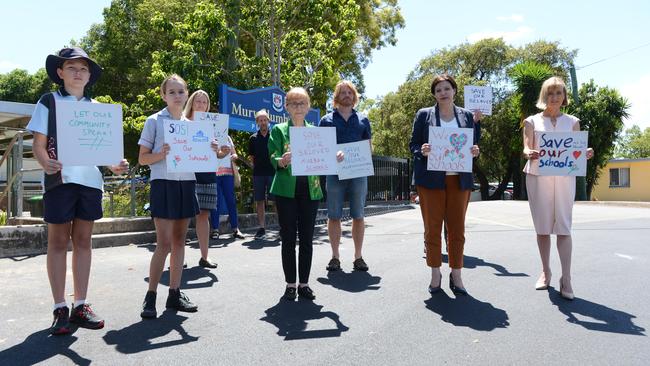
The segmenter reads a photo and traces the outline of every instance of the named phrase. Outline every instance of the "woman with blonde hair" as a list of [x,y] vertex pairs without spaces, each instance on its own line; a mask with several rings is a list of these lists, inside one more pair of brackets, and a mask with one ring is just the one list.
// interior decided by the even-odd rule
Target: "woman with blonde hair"
[[[217,201],[217,178],[215,172],[201,172],[195,173],[196,181],[196,193],[200,211],[195,217],[195,226],[201,254],[201,258],[199,261],[199,266],[209,268],[217,268],[217,263],[212,261],[208,256],[210,229],[210,211],[216,209]],[[183,113],[188,120],[195,120],[194,116],[195,112],[209,112],[210,108],[210,98],[206,91],[200,90],[196,90],[189,98],[185,106]]]
[[[318,176],[292,176],[292,157],[290,149],[290,127],[313,128],[304,120],[310,108],[310,97],[304,88],[292,88],[285,96],[285,105],[290,117],[289,121],[275,125],[272,129],[268,144],[271,162],[276,170],[271,187],[271,192],[276,199],[277,214],[280,227],[282,262],[286,283],[285,291],[283,298],[292,302],[298,296],[312,301],[316,297],[308,284],[312,260],[312,245],[316,215],[319,203],[323,196]],[[298,271],[299,285],[296,284],[296,239],[297,235],[299,240]]]
[[[535,132],[544,131],[561,132],[580,131],[580,120],[572,115],[565,114],[561,111],[562,107],[568,105],[567,91],[564,81],[558,77],[551,77],[543,83],[536,106],[544,111],[525,118],[523,136],[523,155],[528,161],[524,168],[529,204],[537,236],[538,247],[542,264],[542,272],[535,286],[538,291],[548,289],[551,279],[550,260],[551,234],[557,235],[557,248],[561,263],[562,273],[560,280],[560,293],[563,298],[570,300],[574,298],[570,272],[571,268],[572,240],[571,234],[572,210],[574,204],[576,181],[575,176],[539,176],[537,160],[540,156],[535,144]],[[593,155],[593,149],[589,148],[586,153],[589,160]]]

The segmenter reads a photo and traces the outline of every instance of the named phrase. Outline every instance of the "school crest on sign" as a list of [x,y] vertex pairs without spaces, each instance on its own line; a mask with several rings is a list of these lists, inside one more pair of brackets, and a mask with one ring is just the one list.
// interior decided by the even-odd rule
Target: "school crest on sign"
[[272,94],[272,99],[273,107],[275,111],[280,112],[283,110],[283,97],[281,94],[273,93]]

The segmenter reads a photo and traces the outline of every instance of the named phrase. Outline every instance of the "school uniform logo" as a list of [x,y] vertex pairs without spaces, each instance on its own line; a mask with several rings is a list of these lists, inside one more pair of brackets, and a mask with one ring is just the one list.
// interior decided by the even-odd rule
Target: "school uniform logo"
[[282,94],[272,93],[273,105],[273,109],[278,112],[282,112],[283,108],[283,98]]

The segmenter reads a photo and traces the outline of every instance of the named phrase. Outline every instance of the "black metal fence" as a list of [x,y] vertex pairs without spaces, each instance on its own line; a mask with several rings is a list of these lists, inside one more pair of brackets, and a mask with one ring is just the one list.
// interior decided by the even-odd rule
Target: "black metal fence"
[[374,176],[368,177],[368,193],[367,200],[369,204],[376,202],[397,201],[408,201],[410,193],[411,175],[410,163],[409,159],[379,156],[373,156]]

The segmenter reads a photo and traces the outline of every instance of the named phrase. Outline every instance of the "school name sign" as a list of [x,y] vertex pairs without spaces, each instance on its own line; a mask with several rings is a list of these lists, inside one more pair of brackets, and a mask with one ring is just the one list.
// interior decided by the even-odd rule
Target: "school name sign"
[[[271,124],[283,123],[288,121],[290,117],[284,106],[286,93],[277,86],[248,90],[241,90],[232,88],[225,84],[221,84],[219,91],[219,112],[230,116],[229,128],[253,133],[257,131],[257,128],[254,115],[258,110],[265,109],[268,111]],[[317,124],[320,119],[320,113],[319,109],[310,109],[305,120],[312,124]]]

